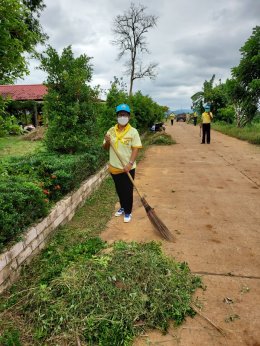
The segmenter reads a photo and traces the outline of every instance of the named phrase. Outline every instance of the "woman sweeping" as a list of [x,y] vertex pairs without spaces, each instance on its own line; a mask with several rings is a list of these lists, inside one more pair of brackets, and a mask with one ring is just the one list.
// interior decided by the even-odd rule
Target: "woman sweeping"
[[[136,159],[138,154],[138,150],[142,147],[142,145],[138,131],[129,124],[130,116],[130,107],[126,104],[121,104],[116,107],[117,120],[117,124],[109,129],[104,138],[103,146],[105,149],[109,149],[109,171],[114,181],[116,190],[119,198],[120,207],[114,216],[124,216],[124,222],[130,222],[132,217],[133,197],[133,185],[126,173],[129,172],[133,179],[135,178]],[[122,159],[124,166],[121,162],[110,144],[111,141]]]

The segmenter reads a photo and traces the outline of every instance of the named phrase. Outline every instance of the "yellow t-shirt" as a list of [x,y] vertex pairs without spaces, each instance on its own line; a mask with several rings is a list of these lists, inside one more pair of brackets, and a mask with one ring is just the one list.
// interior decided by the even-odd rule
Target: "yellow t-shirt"
[[[124,163],[126,164],[129,162],[132,152],[132,148],[142,148],[142,143],[138,131],[129,124],[127,124],[123,132],[118,132],[118,125],[116,124],[115,126],[110,128],[107,133],[110,137],[112,142],[119,153]],[[114,174],[118,174],[124,172],[123,167],[120,161],[116,155],[112,147],[110,147],[109,152],[109,169],[110,173]],[[136,162],[134,162],[132,168],[136,168]]]
[[202,114],[202,123],[206,124],[211,123],[212,117],[213,119],[213,114],[210,112],[205,112],[203,113]]

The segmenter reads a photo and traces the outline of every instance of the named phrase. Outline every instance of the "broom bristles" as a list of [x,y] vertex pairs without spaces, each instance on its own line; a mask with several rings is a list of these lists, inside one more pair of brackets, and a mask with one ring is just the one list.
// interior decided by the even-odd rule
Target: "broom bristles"
[[153,225],[154,227],[160,234],[163,238],[169,241],[174,241],[174,238],[170,231],[167,227],[159,218],[156,214],[153,208],[149,205],[144,197],[142,197],[141,200],[150,221]]

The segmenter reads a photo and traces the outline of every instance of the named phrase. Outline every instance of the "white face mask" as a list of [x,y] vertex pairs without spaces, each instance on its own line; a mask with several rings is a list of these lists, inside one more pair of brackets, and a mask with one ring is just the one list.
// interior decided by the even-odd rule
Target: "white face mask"
[[118,124],[123,125],[121,126],[125,126],[129,121],[129,117],[127,116],[121,116],[117,118]]

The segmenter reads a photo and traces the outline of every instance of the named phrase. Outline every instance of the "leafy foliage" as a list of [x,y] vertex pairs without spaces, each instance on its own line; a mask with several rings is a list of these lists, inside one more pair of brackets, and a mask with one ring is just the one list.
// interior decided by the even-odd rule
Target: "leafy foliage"
[[39,15],[44,6],[42,1],[36,0],[31,2],[32,6],[29,6],[29,1],[22,2],[18,0],[1,0],[0,7],[0,40],[1,44],[0,57],[0,84],[11,83],[16,79],[23,76],[26,72],[28,75],[27,63],[24,54],[25,52],[32,53],[37,43],[43,43],[46,37],[43,33],[39,23],[38,18],[33,17],[35,12]]
[[260,27],[256,25],[251,36],[240,50],[242,57],[238,66],[231,69],[232,78],[221,84],[221,79],[219,85],[213,85],[215,79],[215,75],[213,75],[210,81],[205,81],[203,85],[203,90],[198,92],[191,96],[193,103],[193,109],[201,113],[203,109],[203,103],[207,103],[211,104],[211,111],[213,112],[215,120],[226,121],[231,124],[235,120],[238,127],[242,127],[249,123],[251,123],[257,115],[257,110],[259,109],[260,91],[260,57],[259,53],[260,41]]
[[51,205],[49,202],[55,202],[61,199],[64,195],[78,187],[80,183],[100,168],[107,161],[106,152],[97,146],[87,153],[78,155],[57,155],[49,153],[41,153],[19,157],[15,157],[2,161],[0,172],[2,176],[0,180],[0,192],[1,196],[0,207],[0,248],[12,240],[16,239],[17,235],[21,234],[23,230],[40,218],[46,215]]
[[150,126],[156,122],[160,122],[164,119],[165,107],[161,106],[152,100],[149,96],[145,96],[139,91],[131,96],[130,97],[127,95],[123,81],[116,78],[111,83],[111,87],[108,92],[107,97],[107,101],[105,105],[103,105],[98,117],[98,126],[102,134],[103,134],[111,127],[115,125],[116,121],[116,116],[115,109],[118,104],[122,103],[126,103],[130,105],[131,111],[131,117],[130,122],[132,126],[138,128],[141,132],[146,131]]
[[41,57],[41,69],[48,73],[47,83],[48,89],[48,93],[45,97],[44,112],[47,118],[48,128],[46,136],[46,143],[48,150],[63,153],[72,153],[85,151],[89,148],[94,145],[93,140],[97,132],[96,125],[97,105],[96,107],[97,91],[91,88],[87,83],[91,81],[92,75],[92,67],[90,64],[90,58],[85,55],[74,58],[73,53],[70,46],[64,49],[60,57],[55,49],[49,46]]
[[[116,106],[122,103],[128,103],[128,98],[127,94],[125,90],[125,86],[122,79],[117,79],[119,78],[114,77],[114,81],[110,82],[110,89],[108,90],[106,103],[100,107],[100,111],[98,117],[98,126],[102,135],[104,135],[109,128],[115,125],[116,121],[116,114],[115,112]],[[131,123],[134,124],[134,115],[131,111]]]
[[13,177],[11,178],[1,178],[0,183],[0,192],[1,196],[0,203],[0,249],[8,242],[15,239],[23,230],[38,219],[46,215],[48,209],[44,200],[44,195],[41,189],[31,182],[29,182],[20,177]]
[[[237,122],[238,126],[243,126],[253,120],[257,113],[257,110],[260,104],[260,56],[259,52],[260,42],[260,26],[256,26],[253,30],[253,32],[251,36],[240,50],[242,57],[238,66],[232,69],[233,82],[233,92],[230,92],[231,99],[235,102]],[[230,87],[232,84],[229,84]]]
[[141,91],[139,91],[133,95],[130,99],[131,104],[135,114],[135,118],[138,125],[138,128],[144,131],[151,127],[154,123],[162,121],[164,118],[164,107],[161,106],[156,103],[148,96],[146,96],[142,95]]

